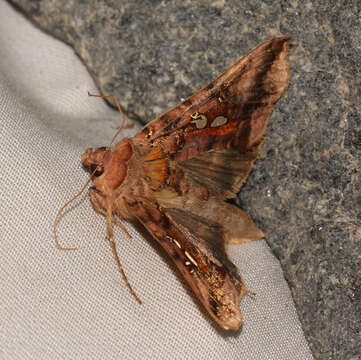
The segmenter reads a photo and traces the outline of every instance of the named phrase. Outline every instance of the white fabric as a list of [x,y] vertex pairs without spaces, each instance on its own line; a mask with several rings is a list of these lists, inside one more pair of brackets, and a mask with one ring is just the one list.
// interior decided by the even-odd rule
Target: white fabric
[[[0,359],[7,359],[269,359],[312,359],[298,320],[290,293],[279,264],[263,240],[230,248],[231,258],[240,269],[248,287],[257,293],[256,299],[246,296],[241,306],[244,317],[244,326],[238,334],[226,334],[218,329],[197,303],[180,275],[158,246],[147,240],[125,222],[134,238],[130,240],[119,230],[115,231],[120,259],[131,283],[144,303],[140,306],[129,293],[118,271],[109,245],[105,238],[105,219],[93,211],[87,193],[66,211],[59,224],[58,233],[63,246],[77,246],[80,250],[73,252],[57,251],[52,233],[52,224],[59,207],[79,190],[88,177],[80,164],[80,156],[85,147],[106,145],[120,122],[119,113],[106,105],[101,99],[89,98],[86,91],[97,92],[93,81],[71,48],[43,33],[8,5],[4,0],[0,0],[0,209]],[[122,135],[135,133],[135,129]]]

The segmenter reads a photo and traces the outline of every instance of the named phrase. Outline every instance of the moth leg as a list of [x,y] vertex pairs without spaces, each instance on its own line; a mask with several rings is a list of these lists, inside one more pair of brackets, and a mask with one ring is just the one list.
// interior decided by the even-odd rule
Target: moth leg
[[[94,188],[90,188],[90,199],[94,210],[106,217],[107,217],[106,206],[106,199],[102,196],[100,192]],[[120,227],[125,234],[130,238],[132,238],[132,237],[127,230],[124,225],[112,217],[112,223],[113,223]]]
[[110,205],[111,206],[107,206],[107,210],[106,214],[107,218],[107,237],[110,243],[118,268],[122,276],[124,281],[130,292],[135,298],[139,304],[143,304],[139,298],[134,291],[129,282],[126,276],[122,266],[119,259],[116,248],[116,246],[113,235],[113,230],[112,228],[113,220],[112,206]]
[[104,215],[105,216],[107,216],[107,214],[105,210],[106,208],[106,201],[105,197],[95,188],[93,187],[89,189],[90,195],[90,199],[94,210]]

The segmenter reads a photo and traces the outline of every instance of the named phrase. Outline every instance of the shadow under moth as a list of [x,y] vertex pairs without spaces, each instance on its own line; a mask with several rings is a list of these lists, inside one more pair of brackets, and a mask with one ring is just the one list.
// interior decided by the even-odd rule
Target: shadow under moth
[[289,84],[288,52],[292,39],[288,37],[278,37],[261,44],[239,60],[213,81],[177,106],[150,122],[132,138],[125,138],[112,147],[89,148],[82,154],[82,163],[90,172],[94,186],[89,190],[93,208],[107,217],[107,232],[116,260],[129,289],[140,302],[125,277],[116,252],[112,229],[113,223],[122,226],[115,217],[139,221],[171,258],[208,312],[223,329],[237,330],[243,322],[239,304],[244,294],[248,291],[236,267],[227,256],[225,245],[260,239],[265,236],[246,212],[225,201],[236,197],[260,153],[268,121],[274,106]]

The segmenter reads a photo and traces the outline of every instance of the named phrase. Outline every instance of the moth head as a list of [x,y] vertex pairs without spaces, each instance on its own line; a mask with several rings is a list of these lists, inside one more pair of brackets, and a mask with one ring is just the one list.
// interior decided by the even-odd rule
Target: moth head
[[82,164],[92,175],[93,182],[96,188],[104,194],[107,195],[111,193],[123,183],[127,173],[127,163],[132,154],[132,147],[126,139],[117,144],[114,148],[104,147],[87,149],[82,155]]
[[81,159],[83,166],[93,175],[91,176],[97,177],[101,176],[104,172],[104,168],[106,163],[108,163],[111,156],[111,150],[106,147],[102,147],[98,148],[89,148],[83,152]]

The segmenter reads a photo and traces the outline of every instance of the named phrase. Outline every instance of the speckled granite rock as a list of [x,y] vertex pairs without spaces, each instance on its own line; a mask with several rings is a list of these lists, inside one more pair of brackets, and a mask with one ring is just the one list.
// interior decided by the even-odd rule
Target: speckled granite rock
[[361,83],[360,64],[361,60],[360,1],[336,2],[331,6],[327,2],[259,0],[237,1],[115,1],[87,1],[11,0],[42,28],[71,44],[86,64],[103,93],[116,95],[128,113],[147,121],[174,105],[204,85],[258,43],[281,33],[294,36],[296,40],[291,55],[292,78],[290,88],[278,104],[271,120],[263,154],[239,197],[242,207],[250,211],[257,222],[267,234],[268,243],[280,260],[291,289],[306,336],[316,359],[333,359],[352,360],[361,359],[361,123],[360,113]]

